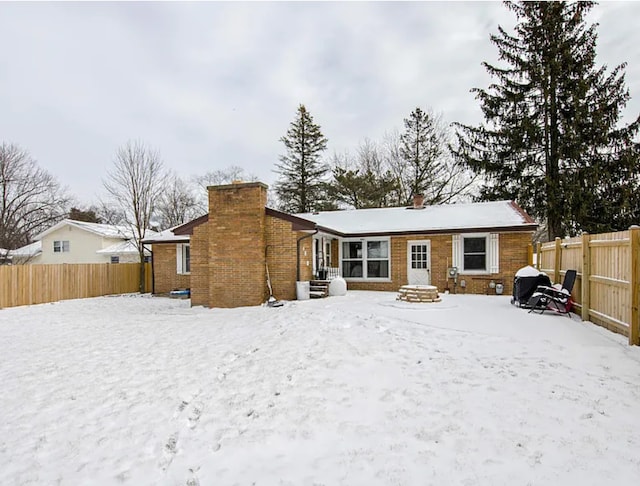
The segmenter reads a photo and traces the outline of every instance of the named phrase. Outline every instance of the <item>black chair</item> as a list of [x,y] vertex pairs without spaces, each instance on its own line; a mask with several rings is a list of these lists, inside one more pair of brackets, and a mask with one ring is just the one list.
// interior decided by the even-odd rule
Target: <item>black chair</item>
[[555,287],[539,286],[529,300],[527,305],[531,308],[529,312],[536,312],[541,314],[548,310],[563,314],[567,314],[571,311],[573,304],[571,297],[571,292],[573,289],[577,275],[577,270],[567,270],[561,288]]

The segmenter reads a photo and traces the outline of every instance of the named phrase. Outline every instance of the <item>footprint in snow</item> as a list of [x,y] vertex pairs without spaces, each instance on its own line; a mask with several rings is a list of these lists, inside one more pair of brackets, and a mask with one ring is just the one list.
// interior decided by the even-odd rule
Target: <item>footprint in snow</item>
[[196,405],[195,403],[188,418],[189,428],[194,429],[198,423],[202,413],[203,409],[203,404],[201,403],[197,403]]
[[168,469],[172,462],[174,458],[177,451],[178,433],[176,432],[169,437],[163,448],[161,461],[160,459],[159,463],[159,467],[164,471]]
[[200,482],[196,474],[196,472],[201,468],[198,467],[194,468],[189,468],[190,476],[187,480],[186,482],[186,486],[200,486]]
[[184,398],[180,402],[175,413],[173,414],[173,418],[176,419],[181,415],[190,403],[194,400],[202,393],[202,389],[198,389],[193,392],[189,394]]

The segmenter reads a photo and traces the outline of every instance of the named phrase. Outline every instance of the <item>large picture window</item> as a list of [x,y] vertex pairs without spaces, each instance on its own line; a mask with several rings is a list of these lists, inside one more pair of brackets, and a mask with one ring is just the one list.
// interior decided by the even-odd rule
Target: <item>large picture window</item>
[[390,274],[389,251],[389,241],[385,239],[365,239],[353,241],[343,241],[342,246],[342,274],[344,278],[382,279],[388,279]]

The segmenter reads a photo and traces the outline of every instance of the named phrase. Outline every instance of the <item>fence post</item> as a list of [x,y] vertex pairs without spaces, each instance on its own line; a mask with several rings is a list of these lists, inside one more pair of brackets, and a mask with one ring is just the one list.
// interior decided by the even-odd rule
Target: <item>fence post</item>
[[541,267],[542,243],[538,242],[536,246],[537,246],[536,250],[537,255],[536,260],[536,266],[539,271]]
[[640,273],[640,226],[635,225],[630,227],[629,231],[631,251],[631,273],[630,277],[631,303],[631,321],[629,324],[629,345],[640,345],[640,317],[639,313]]
[[555,251],[554,258],[555,256],[554,267],[554,283],[559,283],[560,281],[561,254],[562,249],[561,248],[561,240],[558,236],[555,239]]
[[531,243],[529,243],[527,249],[527,255],[528,265],[532,266],[533,264],[533,244]]
[[591,263],[590,241],[591,237],[587,232],[582,235],[582,266],[581,289],[581,303],[582,307],[581,312],[582,321],[590,321],[590,316],[589,312],[590,308],[590,285]]

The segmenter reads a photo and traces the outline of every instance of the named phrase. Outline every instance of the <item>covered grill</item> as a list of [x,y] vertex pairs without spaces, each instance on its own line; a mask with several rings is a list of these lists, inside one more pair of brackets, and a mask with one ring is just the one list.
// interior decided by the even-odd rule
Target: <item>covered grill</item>
[[538,270],[531,266],[527,266],[520,269],[515,275],[513,289],[513,296],[511,303],[519,307],[527,307],[527,304],[530,298],[538,286],[551,286],[551,282],[549,278],[545,273]]

